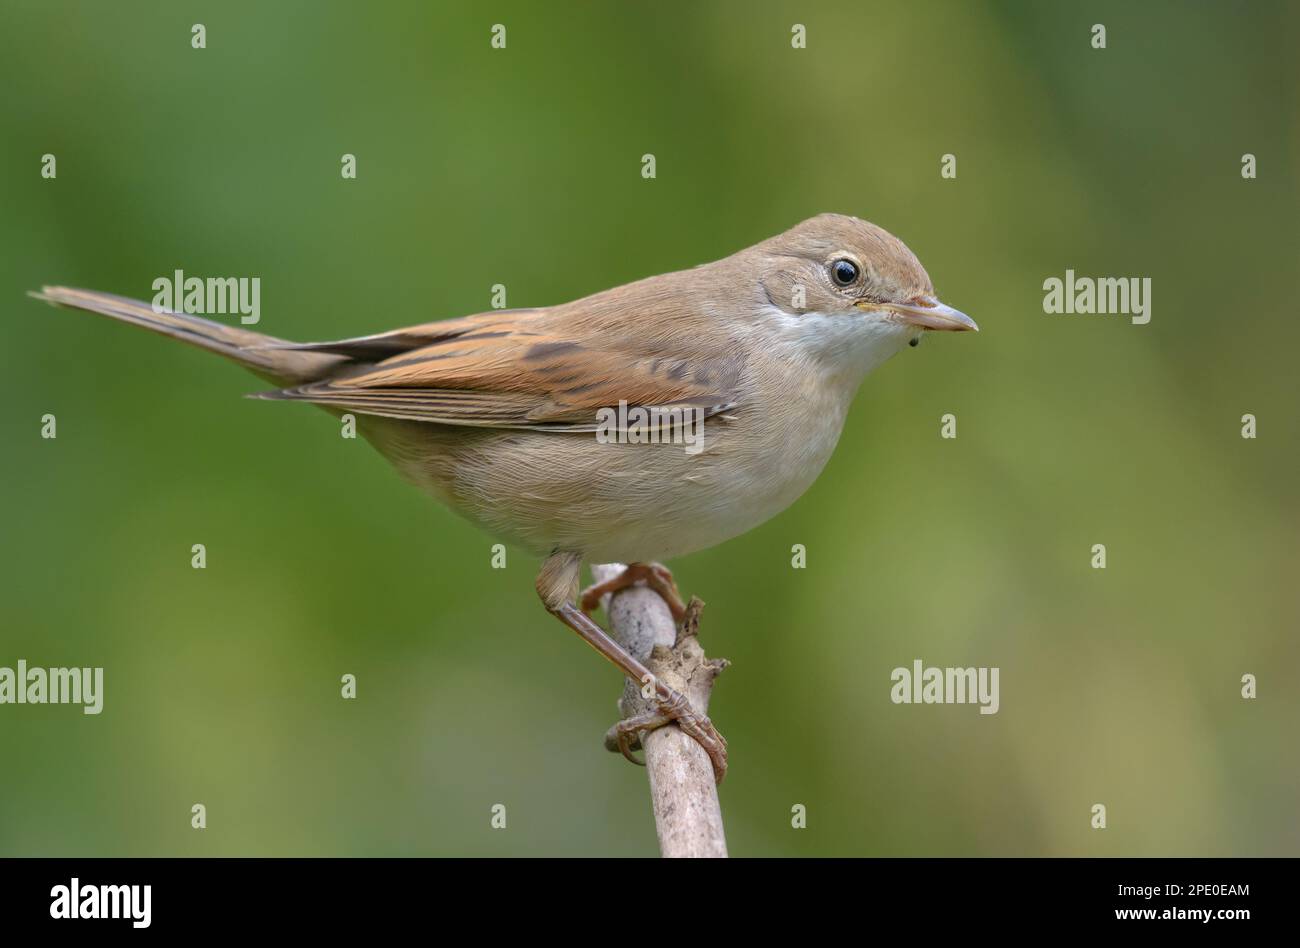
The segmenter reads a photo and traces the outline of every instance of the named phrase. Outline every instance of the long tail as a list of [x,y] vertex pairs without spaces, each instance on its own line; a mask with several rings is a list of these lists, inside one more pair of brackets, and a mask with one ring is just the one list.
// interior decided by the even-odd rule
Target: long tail
[[240,364],[262,378],[282,387],[321,379],[332,375],[334,369],[348,361],[345,357],[318,352],[273,348],[286,342],[277,338],[195,316],[165,311],[157,312],[150,304],[106,293],[72,288],[46,286],[28,295],[54,304],[93,312],[154,331],[226,357]]

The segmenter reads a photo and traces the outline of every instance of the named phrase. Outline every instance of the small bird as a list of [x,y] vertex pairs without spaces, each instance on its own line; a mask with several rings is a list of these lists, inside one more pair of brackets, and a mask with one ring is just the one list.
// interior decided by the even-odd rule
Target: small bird
[[[226,356],[277,387],[253,397],[314,403],[338,415],[354,413],[358,430],[404,477],[483,529],[545,558],[535,587],[546,608],[636,682],[655,681],[649,670],[589,617],[602,595],[641,581],[661,594],[679,622],[686,611],[671,574],[659,561],[712,546],[750,530],[791,505],[817,478],[837,443],[850,402],[866,373],[929,330],[978,330],[971,318],[939,302],[925,269],[902,241],[868,221],[824,213],[716,262],[652,277],[551,307],[493,311],[338,341],[299,344],[105,293],[51,286],[33,297],[113,317]],[[673,721],[705,748],[720,782],[726,770],[726,743],[707,716],[694,711],[683,695],[655,680],[656,715],[619,722],[614,731],[625,757],[641,732]],[[617,579],[578,592],[583,562],[628,563]],[[684,451],[681,437],[690,422],[699,426],[696,447]]]

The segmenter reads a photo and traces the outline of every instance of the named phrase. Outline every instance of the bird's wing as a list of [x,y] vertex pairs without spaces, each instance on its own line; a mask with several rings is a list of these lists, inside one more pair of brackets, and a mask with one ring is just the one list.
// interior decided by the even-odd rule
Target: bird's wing
[[490,311],[461,318],[431,322],[376,334],[333,341],[306,343],[275,343],[265,348],[338,354],[362,362],[372,362],[384,359],[435,343],[471,336],[480,338],[483,333],[509,331],[518,324],[528,321],[546,311],[534,308]]
[[433,340],[347,374],[257,397],[306,401],[365,414],[454,425],[577,432],[597,430],[601,409],[611,408],[702,409],[708,415],[733,407],[742,366],[737,355],[708,359],[681,351],[666,355],[661,335],[654,352],[640,351],[576,319],[546,319],[545,310],[499,311],[342,342],[309,344],[311,351],[339,353],[361,358],[411,340]]

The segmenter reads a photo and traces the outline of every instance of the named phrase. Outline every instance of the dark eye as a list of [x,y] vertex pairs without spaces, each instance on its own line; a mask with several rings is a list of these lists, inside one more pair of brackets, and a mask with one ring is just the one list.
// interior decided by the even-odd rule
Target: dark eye
[[847,287],[857,280],[859,273],[858,265],[847,259],[837,259],[831,266],[831,275],[834,283],[841,287]]

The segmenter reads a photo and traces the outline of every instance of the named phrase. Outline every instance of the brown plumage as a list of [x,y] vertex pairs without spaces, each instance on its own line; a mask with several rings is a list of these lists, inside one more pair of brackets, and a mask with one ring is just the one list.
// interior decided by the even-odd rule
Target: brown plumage
[[[975,329],[970,319],[938,302],[928,275],[908,248],[884,230],[855,218],[827,214],[709,265],[648,278],[553,307],[495,311],[334,342],[295,344],[199,317],[155,310],[147,304],[93,291],[48,287],[35,296],[53,303],[101,313],[221,354],[280,387],[253,397],[314,403],[333,412],[359,414],[358,428],[405,477],[485,529],[547,558],[537,585],[546,607],[634,678],[647,671],[574,606],[582,561],[646,562],[711,546],[754,527],[789,505],[813,482],[832,452],[853,394],[865,374],[927,329]],[[697,451],[682,450],[687,425],[608,424],[610,409],[621,408],[697,409],[702,439]],[[722,775],[726,746],[710,725],[664,689],[659,696],[666,713],[700,741]],[[652,428],[670,443],[644,443]]]

